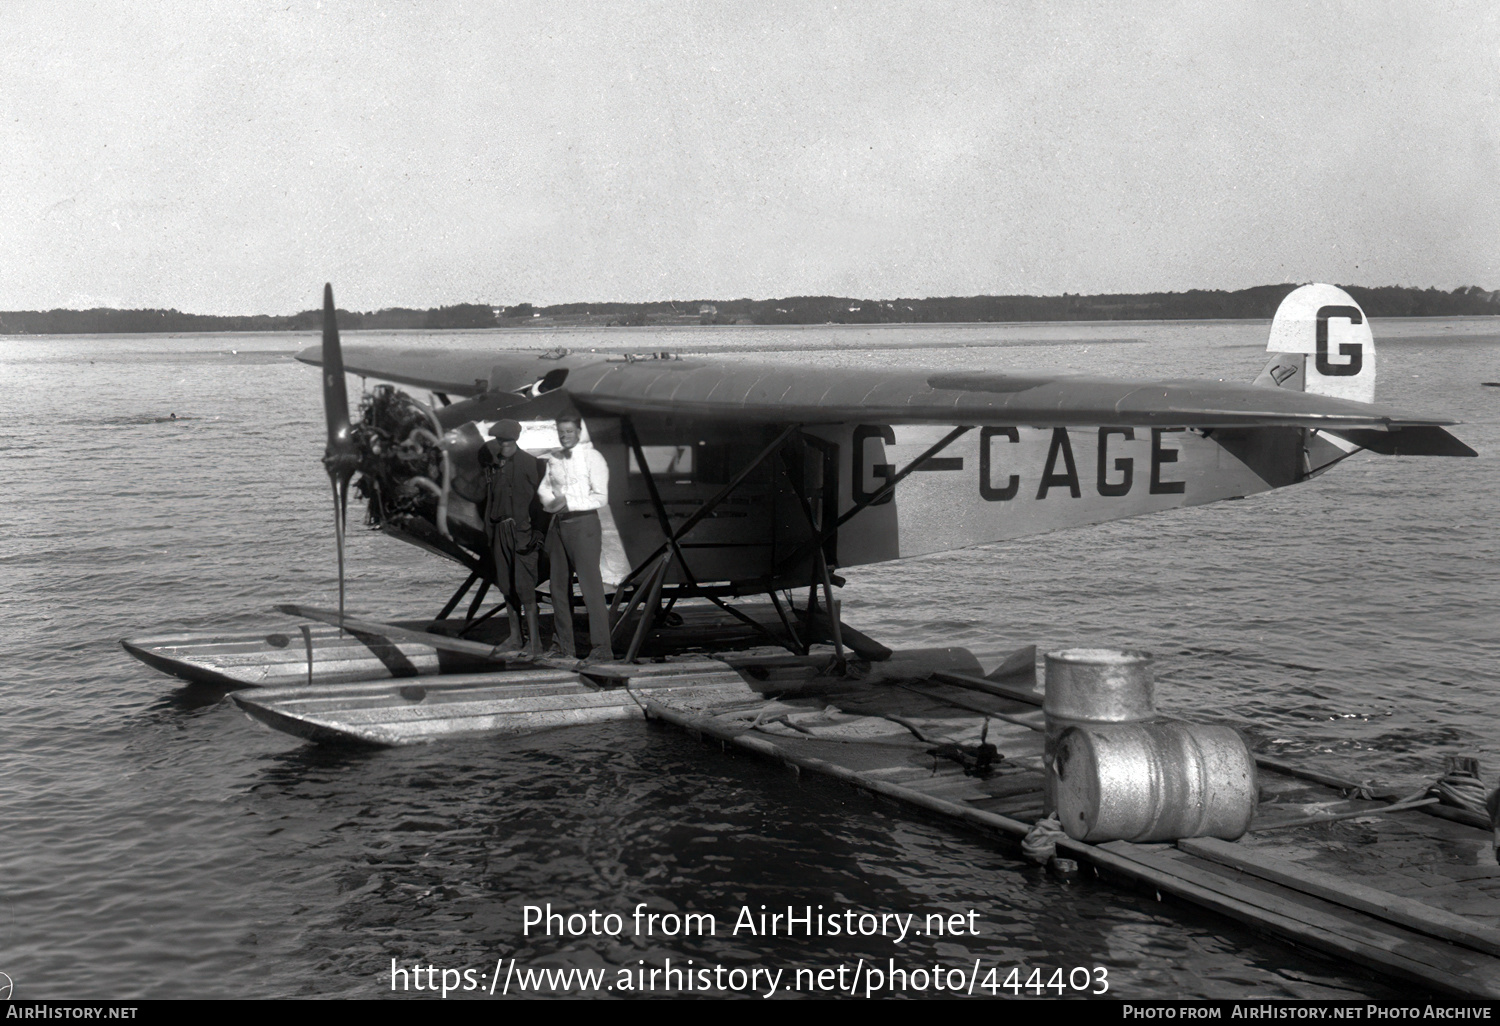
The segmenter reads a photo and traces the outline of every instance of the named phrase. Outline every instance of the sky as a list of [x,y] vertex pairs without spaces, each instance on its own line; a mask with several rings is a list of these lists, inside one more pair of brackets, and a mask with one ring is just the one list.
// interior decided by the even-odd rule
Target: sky
[[1277,282],[1500,287],[1500,6],[1491,1],[1330,3],[806,2],[346,2],[0,0],[0,310],[156,306],[206,314],[290,313],[314,307],[327,280],[343,308],[838,295],[866,298],[1232,289]]

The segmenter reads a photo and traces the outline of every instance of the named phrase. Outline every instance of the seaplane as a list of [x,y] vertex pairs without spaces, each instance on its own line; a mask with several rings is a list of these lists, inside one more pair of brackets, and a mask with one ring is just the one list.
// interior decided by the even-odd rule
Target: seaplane
[[[163,636],[122,642],[140,660],[189,682],[227,686],[245,712],[271,726],[313,741],[394,745],[464,734],[533,729],[640,715],[651,692],[690,703],[695,689],[741,688],[762,696],[836,681],[843,688],[926,678],[997,696],[1034,696],[1036,650],[1025,646],[989,669],[963,648],[895,652],[842,621],[837,591],[853,568],[1261,493],[1313,479],[1357,453],[1466,457],[1477,454],[1447,430],[1455,420],[1406,413],[1374,403],[1376,353],[1369,321],[1352,297],[1332,285],[1308,284],[1289,293],[1272,319],[1265,370],[1253,381],[1127,380],[1063,374],[878,367],[852,369],[656,353],[485,352],[341,343],[330,286],[323,293],[323,342],[296,357],[321,369],[339,570],[339,608],[279,607],[304,621],[294,629],[242,636]],[[611,472],[600,569],[608,586],[615,659],[585,668],[520,658],[507,648],[503,599],[484,612],[495,571],[482,524],[480,450],[497,420],[521,422],[520,447],[542,458],[557,451],[556,417],[575,414]],[[464,576],[434,618],[387,624],[347,612],[343,574],[344,530],[351,488],[365,503],[369,526],[454,563]],[[378,380],[351,419],[346,384],[348,374]],[[571,615],[571,596],[542,595],[554,610],[543,631]]]

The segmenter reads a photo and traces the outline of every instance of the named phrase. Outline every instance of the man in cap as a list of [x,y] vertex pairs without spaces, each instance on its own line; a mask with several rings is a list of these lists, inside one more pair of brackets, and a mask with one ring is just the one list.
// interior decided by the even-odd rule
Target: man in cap
[[543,471],[539,460],[517,446],[523,427],[515,420],[503,419],[491,426],[491,440],[480,450],[479,461],[486,475],[486,496],[484,518],[493,555],[496,580],[505,597],[510,626],[509,638],[496,652],[520,651],[523,644],[521,610],[525,608],[527,658],[536,659],[540,652],[540,632],[535,590],[541,541],[541,510],[536,508],[538,487]]
[[605,602],[600,564],[602,535],[598,509],[608,503],[609,468],[603,456],[588,443],[581,441],[581,420],[575,415],[558,416],[556,423],[561,450],[550,459],[538,492],[543,508],[555,515],[547,537],[556,645],[562,658],[574,659],[575,649],[572,618],[571,572],[576,572],[587,611],[592,647],[584,663],[591,664],[613,659],[609,618]]

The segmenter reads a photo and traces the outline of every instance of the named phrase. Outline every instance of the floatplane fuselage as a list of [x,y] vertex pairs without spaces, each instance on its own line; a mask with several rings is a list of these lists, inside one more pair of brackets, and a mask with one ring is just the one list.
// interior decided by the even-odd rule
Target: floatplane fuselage
[[[328,290],[323,344],[297,358],[321,366],[340,553],[340,611],[300,610],[335,625],[339,642],[375,656],[319,675],[312,630],[266,636],[284,666],[279,678],[254,681],[193,665],[183,646],[126,644],[140,658],[181,676],[268,684],[294,681],[305,649],[307,684],[489,668],[479,609],[494,568],[481,518],[484,485],[478,457],[492,424],[504,418],[523,424],[519,447],[545,459],[558,451],[555,418],[574,414],[609,468],[609,503],[601,510],[602,574],[611,591],[615,648],[625,666],[674,647],[672,632],[695,607],[741,628],[738,638],[698,631],[686,648],[772,644],[805,661],[826,644],[832,673],[890,660],[891,651],[841,624],[835,594],[843,569],[1251,495],[1308,480],[1361,450],[1394,455],[1475,455],[1445,429],[1451,419],[1410,415],[1374,404],[1375,346],[1367,319],[1351,297],[1331,285],[1307,285],[1286,296],[1272,323],[1267,367],[1253,383],[1173,380],[1135,381],[1066,375],[880,367],[828,368],[695,357],[393,349],[341,343]],[[432,622],[393,626],[351,621],[343,611],[342,530],[350,482],[367,503],[369,524],[463,565],[469,575]],[[351,420],[344,386],[347,372],[381,380]],[[446,618],[477,582],[465,621],[450,631]],[[432,393],[424,403],[399,386]],[[964,672],[983,672],[969,656]]]
[[[465,399],[432,408],[450,475],[441,527],[479,532],[478,510],[462,483],[478,473],[477,454],[490,424],[504,416],[524,423],[521,447],[544,456],[557,449],[551,419],[568,410],[582,412],[589,437],[611,468],[609,551],[616,577],[664,555],[663,542],[676,533],[682,559],[668,560],[666,583],[716,582],[753,590],[811,581],[820,550],[830,568],[870,564],[1249,495],[1307,480],[1363,448],[1390,454],[1473,455],[1444,429],[1446,419],[1411,417],[1373,405],[1376,351],[1368,323],[1351,297],[1332,286],[1312,285],[1288,295],[1272,325],[1270,364],[1254,385],[1195,381],[1126,381],[1078,376],[874,368],[854,370],[696,358],[465,353],[345,347],[345,369]],[[310,349],[298,358],[318,363],[323,351]]]

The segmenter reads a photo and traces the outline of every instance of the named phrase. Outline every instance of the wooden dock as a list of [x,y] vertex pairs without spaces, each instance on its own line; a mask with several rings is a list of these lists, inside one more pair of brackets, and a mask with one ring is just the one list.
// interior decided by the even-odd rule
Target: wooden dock
[[[1443,993],[1491,999],[1500,998],[1500,865],[1496,865],[1487,830],[1424,813],[1427,807],[1387,813],[1387,800],[1346,800],[1327,786],[1260,767],[1263,799],[1250,833],[1238,843],[1205,838],[1160,844],[1058,842],[1058,852],[1091,867],[1100,875],[1146,887],[1228,916],[1262,933]],[[831,686],[815,695],[738,697],[663,693],[644,699],[649,715],[806,772],[818,773],[897,800],[989,834],[1020,841],[1042,812],[1040,695],[1010,698],[981,678],[942,672],[924,681],[869,687]],[[1004,755],[986,776],[975,776],[951,756],[976,744],[988,720],[988,739]],[[1334,829],[1322,822],[1265,831],[1311,811],[1323,815],[1356,814]]]
[[[508,669],[484,658],[492,641],[425,635],[421,626],[354,623],[355,631],[339,640],[336,628],[302,625],[285,637],[310,635],[301,650],[262,639],[214,639],[216,674],[238,657],[270,686],[234,692],[232,699],[253,718],[311,741],[390,745],[644,717],[654,718],[794,768],[848,783],[1013,844],[1022,841],[1043,813],[1043,722],[1032,649],[1023,650],[987,676],[974,655],[958,648],[912,650],[841,664],[822,647],[804,657],[766,648],[583,668],[529,664]],[[1201,837],[1163,844],[1057,842],[1057,852],[1108,878],[1179,899],[1232,918],[1259,932],[1434,991],[1467,997],[1500,999],[1500,878],[1486,821],[1472,812],[1437,804],[1398,803],[1394,790],[1354,791],[1354,783],[1316,769],[1257,757],[1261,799],[1250,833],[1235,843]],[[437,666],[443,657],[474,658],[487,672],[391,675],[390,661],[373,650],[381,644],[394,646],[419,670],[425,644]],[[320,648],[328,652],[323,673],[307,684],[307,656]],[[379,673],[384,679],[339,680],[339,673]],[[301,659],[263,658],[266,647]]]
[[[716,659],[686,657],[641,664],[611,663],[579,668],[545,661],[509,671],[247,689],[232,693],[232,700],[253,718],[276,729],[317,743],[353,743],[387,746],[423,743],[449,737],[530,731],[622,719],[644,719],[648,701],[657,698],[704,707],[765,700],[764,694],[819,690],[830,662],[828,655],[791,656],[779,650],[750,650]],[[864,679],[869,684],[908,679],[932,664],[977,670],[978,662],[964,649],[931,649],[897,654],[868,670]]]

